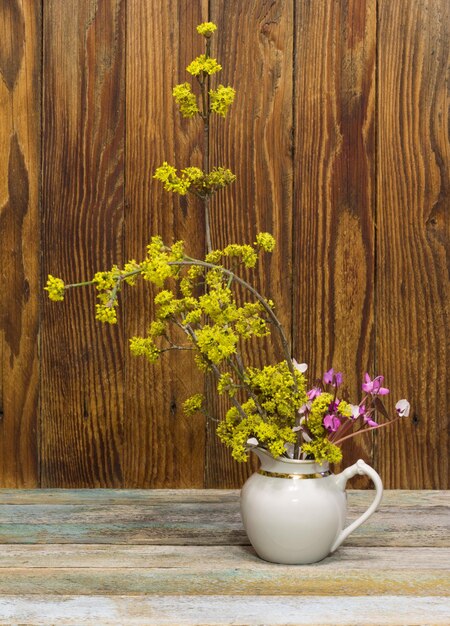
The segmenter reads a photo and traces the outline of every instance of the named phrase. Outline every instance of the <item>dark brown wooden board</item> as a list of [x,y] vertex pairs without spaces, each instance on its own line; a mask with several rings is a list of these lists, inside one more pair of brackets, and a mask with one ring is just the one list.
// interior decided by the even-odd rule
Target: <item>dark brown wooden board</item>
[[378,135],[376,341],[377,368],[386,375],[397,397],[409,397],[412,405],[412,419],[396,425],[390,432],[377,433],[376,459],[387,487],[424,488],[439,485],[449,488],[448,407],[449,305],[450,299],[448,262],[450,223],[450,160],[449,128],[450,4],[445,0],[401,0],[395,3],[380,0],[379,7],[378,83]]
[[40,297],[39,274],[39,185],[41,132],[40,119],[41,12],[40,3],[20,2],[16,0],[0,0],[0,153],[2,157],[0,161],[0,279],[1,285],[0,308],[0,484],[12,487],[32,487],[38,485],[38,392],[39,378],[38,355],[39,313],[38,301]]
[[[121,262],[123,255],[124,137],[124,70],[125,4],[124,0],[68,1],[50,0],[45,3],[43,17],[43,80],[42,269],[45,280],[48,273],[63,277],[67,283],[90,279],[95,272]],[[41,462],[41,485],[105,487],[122,485],[123,407],[123,323],[116,326],[103,325],[94,320],[95,294],[89,289],[70,291],[65,302],[57,306],[42,296],[41,426],[40,430]]]
[[[375,199],[375,114],[376,0],[333,0],[325,3],[302,2],[297,6],[296,23],[295,97],[295,188],[293,273],[293,333],[295,352],[309,364],[311,377],[319,377],[331,367],[344,373],[343,393],[359,402],[362,378],[364,371],[373,372],[374,362],[373,326],[375,313],[374,290],[375,261],[374,221]],[[344,447],[345,463],[349,464],[360,457],[371,459],[373,455],[370,434],[348,442]]]
[[[201,205],[197,201],[166,192],[160,183],[152,178],[156,168],[166,161],[180,169],[192,165],[202,166],[202,155],[199,146],[202,139],[201,119],[183,119],[172,97],[172,87],[191,78],[184,70],[191,60],[203,51],[202,37],[194,31],[196,25],[207,20],[207,2],[176,0],[162,3],[134,1],[127,3],[127,76],[126,206],[125,247],[127,258],[142,259],[152,235],[161,235],[167,244],[181,239],[185,240],[191,256],[204,255],[204,224]],[[125,369],[124,480],[127,487],[202,487],[204,482],[205,421],[202,416],[188,417],[183,414],[182,403],[187,397],[203,390],[203,375],[195,370],[191,355],[181,352],[167,353],[155,364],[148,364],[144,358],[135,358],[125,349]],[[125,321],[126,337],[145,334],[152,317],[152,298],[156,292],[148,283],[127,290]]]

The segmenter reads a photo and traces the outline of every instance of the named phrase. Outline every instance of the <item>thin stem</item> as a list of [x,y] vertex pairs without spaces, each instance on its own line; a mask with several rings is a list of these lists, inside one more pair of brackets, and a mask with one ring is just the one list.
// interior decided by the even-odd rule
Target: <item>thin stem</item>
[[[93,280],[70,284],[67,284],[63,287],[66,289],[79,287],[86,286],[94,285],[96,281],[92,279]],[[140,267],[139,269],[133,270],[122,275],[118,278],[117,282],[125,280],[125,279],[142,273],[142,269]]]
[[367,428],[362,428],[356,432],[346,436],[333,442],[334,446],[335,445],[339,444],[346,440],[362,433],[368,432],[372,430],[377,430],[381,428],[385,427],[401,419],[401,416],[398,417],[393,419],[387,422],[380,424],[379,425]]
[[70,284],[66,284],[64,285],[64,289],[66,289],[78,287],[93,285],[94,283],[93,279],[92,281],[88,281]]
[[[203,113],[202,118],[204,123],[203,142],[203,170],[206,177],[210,172],[210,94],[210,75],[206,74],[203,78],[201,85],[203,109]],[[207,253],[211,252],[212,248],[210,210],[210,198],[207,193],[203,199],[204,212],[205,218],[205,240]],[[210,38],[206,38],[206,49],[205,54],[206,58],[210,58],[211,46]]]
[[191,346],[176,346],[175,345],[165,348],[160,348],[159,351],[160,353],[167,352],[173,350],[177,350],[182,351],[191,350],[189,351],[195,350],[195,348]]
[[212,250],[211,227],[210,222],[210,198],[208,195],[203,197],[204,210],[205,220],[205,241],[207,253],[210,253]]

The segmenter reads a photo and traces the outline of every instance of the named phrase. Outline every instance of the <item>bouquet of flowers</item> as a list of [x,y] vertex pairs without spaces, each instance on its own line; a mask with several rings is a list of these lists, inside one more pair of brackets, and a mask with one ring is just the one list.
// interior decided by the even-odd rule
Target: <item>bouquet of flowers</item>
[[[197,367],[215,378],[217,392],[228,397],[230,406],[223,419],[211,414],[203,394],[195,394],[184,401],[184,410],[188,415],[201,410],[218,422],[217,433],[222,442],[230,448],[233,457],[240,461],[246,460],[250,449],[255,446],[266,449],[273,457],[286,456],[296,459],[314,459],[318,462],[339,462],[343,456],[339,444],[351,437],[386,426],[409,414],[409,402],[404,399],[397,402],[395,415],[390,419],[381,399],[390,391],[383,384],[383,376],[370,377],[366,372],[362,386],[364,394],[358,404],[352,404],[338,393],[343,381],[342,374],[331,369],[308,385],[305,374],[308,367],[292,358],[287,337],[277,316],[275,304],[264,296],[242,275],[255,267],[261,254],[272,252],[277,242],[268,232],[257,233],[253,243],[231,243],[221,250],[212,247],[210,223],[211,202],[215,194],[235,181],[235,176],[227,167],[210,165],[210,121],[213,116],[225,117],[234,100],[235,90],[230,86],[212,85],[212,78],[223,68],[211,54],[211,41],[217,25],[209,22],[198,25],[197,30],[204,40],[205,51],[191,62],[186,70],[197,82],[196,90],[187,82],[174,86],[173,95],[183,117],[201,117],[204,126],[203,168],[189,166],[179,170],[165,161],[154,173],[154,178],[162,183],[166,191],[182,195],[191,194],[199,198],[204,208],[207,255],[201,259],[190,257],[182,240],[166,244],[159,235],[152,237],[142,261],[130,260],[123,267],[113,266],[110,270],[97,272],[90,281],[66,285],[62,279],[49,275],[46,290],[53,301],[63,300],[66,292],[72,288],[90,286],[97,290],[96,318],[102,322],[116,324],[119,295],[124,285],[133,286],[139,280],[152,282],[155,317],[144,335],[130,338],[130,350],[154,363],[168,350],[191,350]],[[268,336],[272,333],[278,334],[283,353],[283,360],[259,368],[245,363],[242,348],[245,342]]]

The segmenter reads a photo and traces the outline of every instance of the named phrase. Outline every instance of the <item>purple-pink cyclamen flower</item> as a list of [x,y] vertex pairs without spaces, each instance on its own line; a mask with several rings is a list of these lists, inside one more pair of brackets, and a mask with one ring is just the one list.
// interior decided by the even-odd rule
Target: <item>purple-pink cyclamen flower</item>
[[307,392],[307,396],[308,400],[312,401],[322,393],[322,390],[318,387],[314,387]]
[[334,415],[330,414],[328,414],[324,417],[323,422],[323,424],[326,429],[331,431],[332,432],[336,432],[340,426],[341,424],[339,418]]
[[362,385],[362,390],[373,395],[385,395],[389,393],[389,389],[382,387],[381,385],[384,379],[382,375],[377,376],[372,380],[367,372],[364,377],[365,381]]
[[335,373],[333,368],[324,373],[323,380],[326,384],[330,384],[337,387],[338,386],[342,384],[343,380],[343,376],[341,372],[339,372]]
[[371,419],[370,414],[368,415],[364,415],[364,422],[370,426],[371,427],[378,427],[379,425],[378,423]]

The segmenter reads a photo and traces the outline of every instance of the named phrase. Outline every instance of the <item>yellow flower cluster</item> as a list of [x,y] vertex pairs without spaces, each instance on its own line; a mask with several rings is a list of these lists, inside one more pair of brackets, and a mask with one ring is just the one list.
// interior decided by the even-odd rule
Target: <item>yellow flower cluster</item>
[[187,66],[186,71],[194,76],[199,76],[200,74],[207,75],[211,75],[216,73],[222,69],[222,67],[217,61],[217,60],[204,54],[202,54],[197,57]]
[[308,443],[304,443],[302,446],[302,451],[312,458],[318,463],[328,462],[331,463],[339,463],[342,459],[342,452],[340,448],[332,443],[325,437],[323,438],[315,439]]
[[260,404],[267,414],[275,418],[279,423],[293,428],[296,411],[306,402],[306,380],[302,373],[295,371],[295,380],[286,362],[282,361],[278,364],[266,366],[261,369],[252,367],[248,367],[245,371],[247,382],[257,397]]
[[194,117],[199,111],[195,94],[193,93],[189,83],[185,82],[185,83],[177,85],[173,88],[172,94],[180,109],[182,116],[186,118]]
[[183,257],[183,242],[177,242],[173,244],[170,250],[165,247],[160,236],[154,236],[151,240],[147,247],[147,256],[140,265],[140,267],[143,278],[161,287],[169,277],[174,277],[179,273],[179,268],[175,265],[170,265],[170,263],[179,260]]
[[166,191],[174,192],[180,195],[185,195],[190,191],[194,192],[203,197],[210,195],[222,188],[235,181],[236,177],[229,169],[219,167],[212,169],[211,173],[205,174],[200,168],[194,167],[189,167],[181,170],[179,175],[176,168],[165,162],[160,166],[156,170],[153,177],[163,183]]
[[226,117],[229,108],[233,102],[235,97],[236,92],[235,89],[229,86],[226,87],[220,84],[217,88],[209,91],[210,99],[210,109],[214,112],[223,117]]
[[48,292],[49,299],[53,301],[63,301],[64,299],[65,283],[59,278],[55,277],[49,274],[46,286],[44,289]]
[[218,190],[223,188],[232,183],[236,180],[236,176],[229,169],[221,167],[217,167],[212,169],[210,173],[204,177],[203,186],[203,190],[210,194]]
[[116,314],[117,301],[109,301],[108,303],[104,303],[96,304],[96,311],[95,318],[99,321],[104,323],[115,324],[117,323],[117,312]]
[[189,416],[190,416],[202,410],[205,401],[205,397],[201,394],[195,394],[191,396],[184,401],[183,406],[184,413]]
[[[247,244],[243,245],[235,244],[230,244],[222,250],[212,250],[205,258],[206,261],[213,264],[220,264],[224,257],[235,258],[239,258],[244,265],[249,268],[253,268],[256,264],[258,258],[257,249]],[[272,252],[275,246],[275,240],[271,233],[259,233],[256,237],[255,246],[261,250],[269,252]]]
[[130,337],[130,349],[133,354],[137,356],[144,356],[151,362],[157,361],[159,357],[160,351],[156,346],[152,338],[148,337],[145,338],[141,337]]
[[178,193],[181,195],[185,195],[189,189],[191,182],[187,176],[182,178],[177,175],[177,169],[165,162],[160,166],[156,170],[153,177],[154,178],[162,182],[165,190]]
[[117,281],[121,276],[121,272],[118,267],[119,266],[114,265],[109,271],[104,271],[98,272],[94,275],[93,282],[99,291],[105,290],[104,291],[113,289],[116,285]]
[[255,245],[261,249],[267,252],[271,252],[274,250],[276,243],[275,238],[269,233],[265,232],[261,232],[256,235]]
[[197,32],[202,35],[208,38],[217,30],[217,27],[215,23],[211,22],[206,22],[199,24],[196,28]]
[[217,365],[225,359],[236,353],[236,348],[238,341],[238,335],[229,327],[222,327],[216,324],[211,326],[205,325],[201,329],[197,331],[197,342],[198,348],[207,359],[212,363]]
[[323,426],[323,419],[328,411],[329,406],[333,400],[333,395],[329,393],[322,393],[312,401],[310,413],[308,417],[308,428],[312,435],[316,437],[324,436],[325,432],[325,428]]
[[254,401],[251,399],[242,405],[247,417],[243,418],[234,406],[227,413],[225,418],[218,426],[216,431],[220,440],[231,449],[232,456],[238,461],[245,462],[248,458],[248,454],[247,443],[248,439],[254,437],[258,440],[259,444],[264,445],[275,458],[281,456],[285,451],[285,443],[294,443],[295,439],[295,434],[290,427],[285,426],[281,426],[274,421],[264,421],[261,416],[257,413]]
[[252,246],[246,245],[230,244],[223,249],[223,255],[227,257],[237,257],[241,259],[246,268],[253,268],[256,264],[258,257],[256,252]]
[[233,378],[229,372],[224,372],[220,377],[217,384],[217,390],[219,394],[228,393],[229,397],[234,397],[237,390],[237,386],[234,381]]

